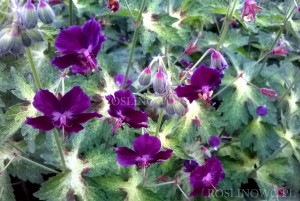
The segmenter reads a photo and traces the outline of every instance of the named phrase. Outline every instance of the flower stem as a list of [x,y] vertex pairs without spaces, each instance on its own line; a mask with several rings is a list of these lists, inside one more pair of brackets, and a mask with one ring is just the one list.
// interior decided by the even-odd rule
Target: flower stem
[[125,74],[122,86],[122,89],[125,89],[126,87],[126,83],[128,75],[131,65],[133,57],[134,52],[136,45],[138,37],[138,33],[141,26],[142,16],[142,14],[146,6],[146,4],[147,0],[143,0],[141,8],[139,12],[137,20],[137,24],[134,32],[133,39],[131,46],[130,54],[128,63]]
[[300,78],[300,71],[299,71],[296,76],[294,80],[291,84],[287,90],[284,94],[285,95],[282,95],[280,99],[278,101],[277,106],[279,106],[284,99],[292,89],[293,87]]
[[37,89],[41,89],[42,87],[40,80],[38,76],[38,74],[35,66],[33,60],[30,48],[26,48],[26,53],[29,60],[30,65],[34,78],[36,85],[39,88]]
[[63,167],[63,171],[66,171],[67,169],[65,161],[63,152],[61,143],[60,143],[57,130],[55,129],[53,129],[53,133],[54,137],[59,153],[61,160],[62,165]]
[[71,26],[73,23],[73,1],[71,0],[69,0],[69,25]]
[[238,0],[234,0],[233,5],[233,6],[229,8],[230,10],[230,12],[228,12],[225,18],[225,20],[223,24],[222,29],[221,36],[216,48],[217,51],[219,51],[223,44],[228,31],[230,21],[235,10],[235,8],[238,2]]
[[157,136],[159,132],[162,122],[163,118],[163,109],[160,109],[158,120],[158,121],[156,129],[155,136]]
[[21,155],[19,155],[17,156],[24,160],[32,164],[48,171],[54,173],[59,173],[59,172],[53,169],[41,164],[34,161]]
[[288,141],[283,145],[270,156],[264,161],[255,169],[252,171],[251,171],[250,175],[254,174],[256,172],[262,167],[269,161],[272,159],[281,151],[288,145],[289,145],[289,141]]
[[191,200],[190,199],[183,190],[178,183],[177,186],[178,188],[187,200]]
[[161,186],[172,184],[175,184],[175,181],[174,180],[172,181],[161,183],[155,184],[143,186],[145,188],[149,188]]
[[[210,53],[211,49],[208,49],[196,63],[194,64],[190,70],[191,71],[193,71],[199,64],[207,55],[208,54]],[[180,81],[182,83],[185,79],[187,75],[188,74],[185,74]]]

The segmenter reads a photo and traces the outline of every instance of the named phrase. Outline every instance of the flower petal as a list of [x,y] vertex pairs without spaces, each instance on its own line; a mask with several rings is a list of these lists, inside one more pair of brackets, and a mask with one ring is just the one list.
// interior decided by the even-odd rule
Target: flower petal
[[36,109],[45,114],[50,116],[55,112],[62,112],[62,108],[60,103],[56,96],[55,96],[48,90],[39,90],[36,94],[34,98],[33,105]]
[[51,64],[56,66],[60,69],[64,69],[75,64],[80,64],[80,61],[78,57],[78,54],[69,54],[59,57],[55,57],[51,62]]
[[144,134],[134,139],[133,145],[134,149],[139,156],[148,155],[152,158],[151,156],[153,156],[158,153],[161,147],[161,143],[159,139],[160,138],[154,137],[156,136],[151,136],[147,133]]
[[191,85],[197,87],[197,88],[201,88],[205,86],[208,86],[210,90],[214,89],[215,87],[221,83],[221,79],[222,77],[220,73],[217,69],[209,68],[203,65],[201,65],[193,74],[191,77],[190,81]]
[[126,147],[118,147],[117,149],[116,147],[117,159],[118,163],[122,166],[127,166],[134,165],[137,161],[138,156],[136,152]]
[[94,113],[84,113],[75,115],[72,120],[74,122],[80,123],[81,124],[86,122],[89,121],[89,120],[97,117],[98,118],[102,118],[100,117],[104,116],[96,112],[92,112]]
[[71,134],[72,133],[77,133],[84,129],[84,127],[80,124],[76,122],[69,122],[69,125],[64,127],[64,128],[66,132]]
[[51,118],[47,116],[38,116],[40,117],[33,118],[27,117],[26,121],[25,123],[32,126],[33,128],[38,129],[42,131],[48,131],[53,129],[54,128],[55,128],[54,124],[52,122]]
[[62,105],[65,111],[68,111],[72,113],[70,114],[77,114],[85,112],[86,110],[90,108],[91,102],[90,98],[86,95],[86,93],[78,86],[76,86],[74,87],[62,97],[61,102]]
[[102,46],[102,44],[108,39],[102,34],[100,34],[99,41],[97,45],[92,49],[92,52],[94,56],[97,56]]
[[89,44],[88,45],[88,40],[86,36],[82,31],[82,29],[78,26],[72,26],[67,29],[60,31],[60,32],[57,37],[55,43],[55,45],[58,51],[63,54],[82,53],[80,52],[84,49],[87,49]]
[[93,18],[92,18],[84,24],[82,28],[82,32],[86,35],[86,39],[87,37],[89,41],[89,48],[91,47],[93,48],[98,45],[100,33],[101,33],[101,27],[99,23]]
[[171,149],[167,149],[163,150],[159,152],[156,154],[155,155],[153,158],[154,159],[150,161],[151,163],[156,162],[160,162],[166,160],[170,158],[173,152],[173,150]]
[[139,110],[135,110],[127,107],[122,109],[122,113],[123,117],[122,116],[123,121],[127,123],[130,127],[136,128],[140,128],[145,127],[143,128],[148,128],[148,117],[146,113]]
[[[121,87],[123,83],[125,77],[124,74],[119,74],[115,76],[115,81],[117,85]],[[133,81],[128,78],[127,77],[126,84],[126,88],[130,86],[131,85]]]
[[186,85],[182,86],[178,86],[175,90],[176,93],[178,97],[184,97],[188,99],[191,104],[194,100],[200,99],[199,98],[198,94],[200,93],[199,89],[191,85]]

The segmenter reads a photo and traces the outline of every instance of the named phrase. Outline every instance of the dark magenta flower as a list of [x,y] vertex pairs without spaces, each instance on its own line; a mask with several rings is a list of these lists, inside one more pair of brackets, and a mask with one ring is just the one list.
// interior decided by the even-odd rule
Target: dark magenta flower
[[[115,76],[115,81],[118,86],[121,87],[123,83],[124,79],[125,76],[123,74],[119,74]],[[131,85],[133,81],[129,79],[127,79],[126,82],[126,86],[125,87],[127,88]]]
[[215,156],[209,159],[208,159],[204,165],[196,167],[196,168],[190,175],[190,183],[193,189],[191,193],[190,192],[190,196],[194,197],[195,196],[202,195],[207,197],[211,194],[213,190],[216,190],[216,185],[217,185],[223,180],[224,176],[224,174],[221,162],[220,162]]
[[110,9],[112,13],[114,13],[119,10],[120,7],[119,2],[118,0],[108,0],[107,7],[108,8]]
[[148,127],[148,118],[146,113],[139,110],[135,110],[135,105],[136,100],[134,96],[130,91],[131,90],[120,90],[116,92],[115,91],[114,96],[112,95],[105,96],[110,105],[110,108],[108,112],[112,117],[118,118],[118,120],[113,130],[113,135],[114,135],[123,122],[127,124],[131,127],[136,128]]
[[151,136],[147,133],[146,133],[134,139],[133,146],[134,150],[130,149],[126,147],[117,147],[116,150],[118,163],[122,166],[130,166],[135,164],[138,168],[145,168],[152,164],[152,163],[161,162],[171,157],[173,150],[169,149],[165,149],[161,151],[160,152],[161,146],[161,144],[160,139],[154,136]]
[[287,55],[289,51],[286,46],[285,42],[284,41],[280,41],[277,47],[273,48],[271,52],[272,54],[282,56],[287,56]]
[[55,44],[58,52],[62,55],[54,58],[51,63],[56,66],[60,69],[64,69],[70,66],[74,74],[78,73],[86,75],[88,71],[99,70],[98,64],[96,58],[99,52],[104,41],[106,41],[106,38],[101,31],[101,25],[93,18],[86,22],[83,27],[77,26],[71,26],[67,29],[60,31],[56,39]]
[[178,97],[186,97],[189,101],[191,103],[195,100],[199,99],[199,95],[202,96],[204,100],[210,100],[212,94],[212,90],[214,90],[221,82],[222,75],[220,71],[216,69],[212,68],[209,68],[204,65],[201,65],[193,74],[191,77],[190,81],[190,85],[188,85],[178,86],[175,90],[176,93]]
[[257,6],[255,0],[245,0],[242,14],[242,18],[247,22],[250,22],[255,20],[256,14],[258,11],[262,10],[262,7]]
[[221,142],[221,138],[217,136],[214,135],[210,137],[208,141],[211,146],[214,150],[218,150],[217,149],[219,146]]
[[54,94],[47,90],[39,90],[36,94],[34,98],[33,105],[36,109],[44,114],[43,116],[35,117],[36,118],[27,117],[26,124],[30,125],[34,128],[38,129],[42,131],[48,131],[54,128],[63,129],[63,136],[65,131],[68,133],[77,133],[84,128],[81,124],[82,124],[96,117],[101,119],[102,115],[96,112],[88,113],[83,113],[90,108],[91,104],[91,100],[79,86],[75,86],[61,98],[57,98]]
[[258,106],[256,110],[256,112],[258,116],[263,116],[267,115],[268,111],[268,109],[266,105],[260,105],[262,106]]
[[195,161],[193,160],[185,160],[184,163],[184,172],[191,172],[200,165]]

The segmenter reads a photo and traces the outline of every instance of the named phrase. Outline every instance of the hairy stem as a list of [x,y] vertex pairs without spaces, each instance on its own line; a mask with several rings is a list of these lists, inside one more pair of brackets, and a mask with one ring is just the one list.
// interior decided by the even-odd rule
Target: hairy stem
[[161,186],[172,184],[175,184],[175,181],[171,181],[167,182],[161,183],[149,185],[142,186],[145,188],[149,188]]
[[34,78],[36,85],[38,88],[39,89],[43,88],[42,87],[37,71],[35,66],[33,60],[30,48],[26,48],[26,53],[29,60],[30,65],[32,73],[33,73]]
[[158,121],[156,129],[155,136],[157,136],[159,132],[162,122],[163,118],[163,109],[160,109],[158,120]]
[[183,190],[180,186],[181,185],[177,184],[178,189],[179,189],[186,199],[186,200],[190,200],[190,199]]
[[128,63],[125,74],[122,86],[122,89],[125,89],[126,87],[126,82],[128,77],[129,71],[130,70],[133,57],[138,37],[138,33],[141,26],[142,16],[142,14],[146,6],[146,4],[147,0],[143,0],[141,8],[138,15],[137,22],[136,22],[137,24],[134,32],[133,39],[131,46],[130,54]]
[[223,24],[222,29],[221,36],[216,48],[216,49],[218,52],[221,48],[223,44],[228,31],[230,21],[235,10],[235,8],[238,2],[238,0],[234,0],[232,7],[228,8],[230,9],[230,12],[228,12],[225,18],[225,20]]
[[236,78],[224,87],[215,94],[213,96],[211,99],[215,99],[214,98],[222,93],[235,82],[241,77],[239,76]]
[[16,155],[14,155],[10,161],[6,164],[2,170],[0,170],[0,177],[2,173],[6,170],[16,157]]
[[73,23],[73,1],[71,0],[69,0],[69,8],[68,6],[69,10],[69,25],[71,26]]
[[62,165],[63,167],[63,171],[66,171],[67,169],[64,156],[61,143],[60,144],[58,133],[56,129],[54,127],[53,131],[53,135],[58,149],[61,160]]

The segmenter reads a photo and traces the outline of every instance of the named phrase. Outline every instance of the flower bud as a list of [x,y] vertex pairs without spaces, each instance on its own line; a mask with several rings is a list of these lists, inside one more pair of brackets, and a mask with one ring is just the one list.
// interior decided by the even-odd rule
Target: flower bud
[[151,80],[151,69],[152,68],[148,67],[144,69],[139,76],[138,79],[140,85],[145,86],[149,85]]
[[55,14],[51,7],[43,0],[40,0],[37,8],[38,16],[41,21],[46,24],[51,24],[55,19]]
[[199,128],[201,127],[201,123],[199,118],[197,117],[199,116],[195,116],[195,117],[192,121],[192,122],[194,126],[194,127]]
[[266,105],[260,105],[262,106],[258,106],[256,110],[256,112],[258,116],[263,116],[267,115],[268,111],[268,109]]
[[155,75],[154,81],[153,83],[153,87],[154,91],[158,94],[160,94],[164,93],[167,85],[167,80],[166,76],[163,72],[161,66],[160,68],[159,66],[158,71]]
[[173,104],[174,111],[176,114],[180,116],[184,116],[186,112],[186,110],[184,106],[178,101],[175,101],[175,104]]
[[150,103],[150,106],[156,108],[161,108],[165,106],[166,104],[166,103],[163,97],[156,97],[152,99]]
[[195,52],[199,51],[199,49],[197,45],[197,40],[196,43],[193,43],[189,44],[189,46],[185,49],[184,54],[188,55]]
[[11,34],[9,33],[7,33],[3,35],[0,39],[0,54],[6,53],[6,52],[10,51],[10,50],[13,45],[13,38]]
[[26,32],[32,41],[36,42],[40,42],[43,41],[43,37],[40,31],[35,29],[29,29],[31,30],[27,30]]
[[110,9],[112,13],[114,13],[119,10],[120,7],[119,2],[118,0],[108,0],[107,8],[109,8]]
[[31,29],[35,27],[36,27],[38,19],[36,9],[34,5],[34,4],[31,3],[31,0],[27,0],[27,1],[24,5],[21,12],[21,19],[22,23],[27,29]]
[[201,146],[201,150],[202,152],[206,157],[211,158],[211,153],[207,147],[203,146]]
[[260,93],[270,98],[277,98],[278,96],[278,95],[275,90],[266,88],[260,88]]
[[172,115],[176,114],[175,113],[173,105],[175,100],[172,98],[170,99],[168,98],[166,106],[166,113],[171,116]]
[[30,35],[28,35],[26,30],[24,30],[23,32],[22,30],[21,36],[23,45],[26,47],[29,47],[31,44],[31,40],[29,36]]
[[286,44],[282,41],[280,41],[278,46],[272,49],[272,54],[282,56],[287,56],[287,55],[289,51],[286,47]]
[[211,67],[215,68],[219,70],[223,70],[227,68],[228,66],[227,62],[220,52],[216,51],[217,50],[212,50],[211,59],[211,63],[210,67]]
[[221,138],[217,136],[214,135],[210,137],[208,143],[209,141],[209,143],[214,150],[218,150],[217,149],[219,146],[221,142]]

